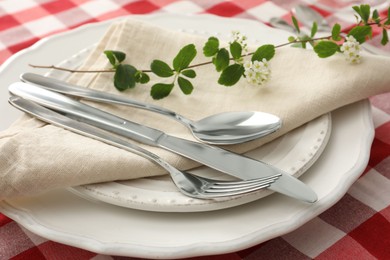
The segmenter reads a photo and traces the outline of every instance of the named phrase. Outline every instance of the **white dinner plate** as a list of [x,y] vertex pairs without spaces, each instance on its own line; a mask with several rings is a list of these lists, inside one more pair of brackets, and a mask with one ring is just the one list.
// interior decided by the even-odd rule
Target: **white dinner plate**
[[[120,207],[104,203],[93,203],[77,196],[66,190],[59,190],[33,197],[2,201],[0,205],[1,212],[13,219],[31,231],[51,240],[104,254],[151,258],[163,258],[167,259],[225,253],[241,250],[294,230],[330,207],[341,198],[366,167],[374,134],[369,101],[361,101],[332,112],[332,132],[328,144],[320,157],[314,164],[300,179],[306,183],[317,193],[319,199],[314,205],[301,202],[276,193],[259,200],[239,206],[213,211],[177,213],[161,212],[150,212]],[[48,64],[56,64],[84,48],[93,44],[97,39],[93,37],[104,32],[110,21],[96,25],[86,26],[71,32],[52,37],[16,55],[5,63],[0,71],[4,86],[16,80],[21,72],[31,71],[27,63]],[[180,29],[184,23],[187,28],[196,28],[200,22],[211,31],[221,31],[228,34],[233,27],[248,35],[261,28],[268,35],[275,35],[274,44],[285,42],[285,33],[268,28],[256,22],[237,19],[229,19],[206,15],[189,17],[185,16],[158,15],[142,17],[174,29]],[[1,119],[0,129],[6,128],[19,114],[12,110],[13,114]],[[5,100],[0,103],[2,111],[11,111]],[[2,88],[0,97],[8,96],[6,89]],[[86,39],[73,41],[75,35]],[[64,46],[64,51],[58,53],[58,46]],[[71,42],[76,44],[62,44]]]

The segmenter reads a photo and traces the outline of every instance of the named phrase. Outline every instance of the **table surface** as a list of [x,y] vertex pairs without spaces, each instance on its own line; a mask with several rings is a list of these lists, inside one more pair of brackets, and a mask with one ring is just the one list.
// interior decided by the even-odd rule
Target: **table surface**
[[[248,249],[223,255],[198,257],[194,259],[390,259],[390,111],[390,92],[370,98],[375,128],[375,138],[372,145],[370,160],[366,169],[341,200],[329,209],[291,233],[268,241]],[[291,16],[290,8],[300,1],[254,1],[223,1],[219,0],[209,1],[200,0],[190,1],[166,0],[159,1],[155,0],[108,0],[104,1],[88,0],[44,0],[14,1],[0,1],[0,64],[17,52],[30,46],[37,41],[49,35],[72,29],[86,23],[95,22],[132,14],[165,13],[193,14],[208,13],[228,17],[236,17],[256,20],[267,24],[270,18],[276,16],[289,20]],[[51,241],[33,234],[4,215],[0,213],[0,259],[135,259],[102,255]],[[311,7],[322,13],[328,20],[337,21],[345,27],[350,24],[333,13],[311,5]],[[378,34],[374,39],[377,43],[380,36]]]

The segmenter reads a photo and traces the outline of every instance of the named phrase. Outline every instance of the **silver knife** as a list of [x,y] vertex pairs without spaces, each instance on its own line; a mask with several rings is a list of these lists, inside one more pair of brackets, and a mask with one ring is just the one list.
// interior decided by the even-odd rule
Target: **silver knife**
[[37,86],[19,82],[9,85],[9,90],[12,94],[35,102],[45,107],[61,112],[67,116],[92,125],[99,128],[118,134],[148,145],[160,147],[206,165],[217,170],[244,180],[254,179],[260,177],[265,177],[277,174],[282,174],[280,178],[268,188],[272,190],[300,200],[313,203],[317,200],[317,195],[313,190],[301,181],[273,166],[257,160],[233,153],[223,149],[216,147],[183,139],[168,135],[161,131],[129,121],[93,107],[82,103],[61,94],[44,89]]

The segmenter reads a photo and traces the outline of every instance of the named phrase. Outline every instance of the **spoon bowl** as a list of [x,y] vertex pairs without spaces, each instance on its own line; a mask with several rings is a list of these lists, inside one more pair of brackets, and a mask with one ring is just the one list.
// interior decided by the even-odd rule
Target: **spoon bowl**
[[281,122],[280,118],[269,113],[249,111],[243,112],[240,111],[236,112],[226,112],[217,114],[201,119],[202,120],[192,122],[191,129],[193,135],[203,141],[216,144],[224,144],[241,143],[262,137],[278,130],[281,126]]
[[73,85],[60,80],[43,76],[38,74],[30,73],[25,73],[20,76],[22,81],[34,84],[40,87],[64,94],[75,96],[94,101],[124,105],[130,106],[147,110],[161,114],[174,119],[183,124],[190,129],[195,138],[206,143],[223,145],[236,144],[245,142],[259,138],[274,132],[281,127],[281,119],[274,115],[262,112],[225,112],[204,118],[197,121],[193,121],[168,109],[151,104],[141,102],[121,96]]

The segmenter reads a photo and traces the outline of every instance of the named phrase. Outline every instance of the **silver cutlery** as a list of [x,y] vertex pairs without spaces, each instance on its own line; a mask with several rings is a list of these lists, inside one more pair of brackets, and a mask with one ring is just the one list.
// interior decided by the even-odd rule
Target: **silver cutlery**
[[19,96],[37,103],[48,108],[55,110],[75,119],[140,142],[145,144],[162,148],[201,163],[217,170],[236,177],[243,180],[250,180],[262,177],[269,177],[277,174],[281,174],[278,180],[271,184],[268,189],[284,194],[288,196],[308,202],[314,202],[318,199],[316,193],[309,187],[299,180],[277,168],[257,160],[233,153],[223,149],[216,147],[183,139],[168,135],[161,131],[132,122],[95,108],[77,101],[69,97],[32,85],[20,82],[16,82],[9,86],[9,91],[14,95]]
[[309,7],[305,5],[296,5],[292,10],[293,13],[299,21],[303,23],[307,28],[311,28],[312,27],[314,22],[318,23],[317,24],[317,28],[319,32],[330,32],[331,30],[330,26],[324,17],[316,11]]
[[147,110],[161,114],[176,120],[188,127],[196,138],[201,141],[207,143],[224,145],[241,143],[256,139],[274,132],[281,127],[281,119],[274,115],[262,112],[227,112],[214,115],[204,118],[198,121],[193,121],[185,117],[165,108],[131,99],[122,96],[94,90],[70,84],[66,82],[32,73],[25,73],[21,75],[21,81],[32,83],[53,91],[73,96],[81,97],[85,99],[96,101],[130,106]]
[[156,163],[168,171],[173,181],[182,193],[190,197],[204,199],[209,199],[234,196],[255,191],[269,187],[272,183],[280,177],[280,173],[267,177],[263,177],[256,179],[244,181],[229,181],[215,180],[198,176],[184,171],[180,171],[156,155],[136,145],[94,127],[72,119],[55,112],[49,109],[43,107],[33,102],[20,97],[12,96],[9,100],[10,104],[22,111],[48,123],[55,125],[79,134],[95,139],[114,146],[137,154],[146,158]]
[[293,26],[288,23],[283,19],[279,17],[272,17],[269,22],[272,27],[286,31],[296,34],[297,32],[297,31]]

